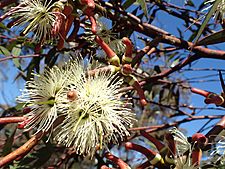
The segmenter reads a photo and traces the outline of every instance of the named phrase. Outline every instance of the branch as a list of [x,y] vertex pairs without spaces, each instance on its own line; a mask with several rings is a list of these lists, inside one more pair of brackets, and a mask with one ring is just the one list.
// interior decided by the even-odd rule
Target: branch
[[111,20],[118,21],[121,26],[124,26],[126,30],[127,29],[131,28],[131,27],[136,31],[152,38],[155,38],[159,36],[162,36],[162,42],[165,43],[173,45],[193,52],[197,54],[197,58],[206,58],[221,59],[225,59],[225,51],[220,50],[216,50],[205,48],[200,46],[196,46],[191,42],[186,41],[180,38],[178,38],[163,30],[157,27],[142,21],[139,18],[132,14],[125,11],[119,13],[123,14],[124,16],[119,17],[112,12],[107,10],[101,6],[96,4],[96,11],[100,13],[105,13],[107,17],[111,19]]
[[[24,144],[20,147],[14,151],[4,157],[1,158],[0,163],[0,167],[2,167],[11,162],[14,160],[19,160],[24,157],[27,153],[29,153],[34,146],[37,145],[38,141],[49,132],[53,130],[52,129],[51,127],[49,130],[50,131],[44,132],[41,131],[37,133],[30,139]],[[61,116],[54,122],[53,127],[54,128],[58,125],[63,121],[64,117]]]
[[7,164],[16,159],[21,158],[21,156],[23,156],[27,154],[38,142],[42,137],[43,136],[43,132],[40,132],[36,134],[23,145],[17,149],[1,159],[0,162],[0,167],[2,167]]
[[221,118],[224,116],[222,115],[218,115],[210,116],[204,115],[206,116],[195,116],[186,118],[179,121],[174,122],[160,125],[152,126],[139,127],[135,128],[131,128],[128,130],[133,131],[142,130],[146,130],[147,133],[148,131],[148,133],[157,131],[169,128],[175,126],[179,125],[183,123],[189,122],[193,120],[211,119],[216,119]]
[[24,117],[2,117],[4,118],[0,118],[0,124],[1,124],[16,123],[21,122],[27,119]]

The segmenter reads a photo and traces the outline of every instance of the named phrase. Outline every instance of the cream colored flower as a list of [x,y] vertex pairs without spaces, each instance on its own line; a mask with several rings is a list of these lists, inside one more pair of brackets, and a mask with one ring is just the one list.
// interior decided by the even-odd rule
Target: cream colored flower
[[120,95],[118,91],[122,82],[116,76],[104,73],[97,73],[93,76],[88,75],[88,70],[83,70],[82,76],[76,76],[75,73],[70,76],[70,87],[67,89],[75,95],[74,100],[70,102],[69,110],[66,113],[66,117],[63,123],[57,129],[57,134],[55,138],[58,142],[63,144],[69,147],[72,146],[76,149],[76,153],[85,155],[94,153],[97,146],[101,147],[106,147],[109,142],[117,143],[125,138],[123,137],[129,136],[129,133],[126,127],[130,127],[134,119],[134,115],[129,108],[126,108],[124,101],[121,100]]
[[[221,19],[222,23],[224,22],[225,16],[225,0],[221,0],[221,2],[219,2],[219,3],[214,14],[214,18],[217,20]],[[215,2],[215,0],[208,0],[204,3],[207,4],[211,4]],[[206,8],[203,10],[207,10],[213,6],[211,5]]]
[[192,152],[192,147],[190,143],[188,141],[186,136],[175,127],[168,131],[173,135],[176,146],[175,165],[176,163],[175,169],[196,169],[199,167],[195,165],[193,163],[192,165],[192,160],[191,156]]
[[15,20],[14,26],[18,26],[24,28],[23,32],[22,33],[27,36],[30,32],[34,32],[33,40],[38,41],[38,42],[46,39],[50,39],[51,37],[51,31],[56,20],[55,12],[52,11],[52,8],[56,7],[61,8],[63,8],[63,4],[61,2],[57,2],[53,3],[52,0],[48,1],[40,0],[24,0],[16,7],[12,8],[12,12],[11,17],[16,19]]
[[183,154],[187,151],[191,150],[191,145],[188,141],[186,136],[175,127],[174,127],[170,130],[169,130],[172,135],[173,135],[176,146],[176,152],[178,155],[182,155]]
[[28,116],[28,123],[25,127],[29,129],[32,128],[37,127],[37,131],[45,131],[49,130],[53,123],[59,115],[63,114],[63,112],[67,110],[69,105],[68,104],[69,100],[68,100],[64,90],[67,85],[68,85],[67,80],[71,69],[75,69],[79,72],[79,69],[77,69],[77,65],[73,63],[69,66],[67,65],[63,67],[59,68],[60,67],[55,66],[51,69],[47,68],[42,74],[36,75],[32,80],[27,82],[25,88],[22,92],[22,95],[18,97],[18,102],[24,103],[31,108],[31,112],[30,112],[24,116]]

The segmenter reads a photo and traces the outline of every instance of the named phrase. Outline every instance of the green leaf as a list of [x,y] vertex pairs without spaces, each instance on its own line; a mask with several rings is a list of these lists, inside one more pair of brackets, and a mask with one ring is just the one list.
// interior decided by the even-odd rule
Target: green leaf
[[221,30],[221,31],[216,32],[210,35],[205,37],[196,43],[198,45],[208,45],[220,43],[225,42],[225,30]]
[[172,68],[176,66],[180,61],[180,58],[179,58],[175,60],[174,60],[170,66]]
[[23,108],[26,104],[27,103],[18,103],[14,108],[18,111],[22,110]]
[[0,28],[9,30],[9,28],[7,28],[4,24],[0,22]]
[[13,46],[12,52],[11,52],[13,56],[19,56],[21,52],[21,44],[17,44],[14,48]]
[[144,0],[136,0],[136,1],[141,7],[146,17],[147,17],[147,8],[146,1]]
[[190,0],[187,0],[185,4],[185,6],[188,6],[195,7],[194,3]]
[[218,5],[221,1],[222,0],[216,0],[207,14],[200,28],[199,29],[199,30],[196,36],[194,44],[196,44],[196,43],[202,34],[202,32],[203,32],[205,27],[209,21],[211,17],[216,10]]
[[136,0],[127,0],[122,6],[124,9],[125,10],[131,6]]
[[16,132],[17,127],[15,127],[11,130],[9,131],[13,133],[10,133],[3,148],[3,152],[2,155],[4,156],[10,153],[12,148],[13,143],[15,134]]
[[[12,53],[12,55],[15,56],[19,56],[21,52],[21,44],[17,44],[14,48],[13,46]],[[14,58],[13,61],[14,65],[19,69],[21,70],[21,68],[20,59],[18,58]]]
[[7,56],[10,56],[11,55],[10,51],[6,48],[2,46],[0,46],[0,54]]

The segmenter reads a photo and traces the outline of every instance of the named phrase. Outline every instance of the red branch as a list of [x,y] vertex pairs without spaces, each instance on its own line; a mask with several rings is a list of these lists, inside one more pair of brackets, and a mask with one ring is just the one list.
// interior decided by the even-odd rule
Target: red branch
[[27,119],[24,117],[2,117],[4,118],[0,118],[0,124],[16,123],[22,122],[23,121]]
[[38,142],[41,138],[42,138],[43,134],[42,132],[39,132],[30,139],[23,145],[14,151],[4,157],[0,160],[0,167],[2,167],[7,164],[16,159],[21,158],[21,156],[23,156],[29,152]]

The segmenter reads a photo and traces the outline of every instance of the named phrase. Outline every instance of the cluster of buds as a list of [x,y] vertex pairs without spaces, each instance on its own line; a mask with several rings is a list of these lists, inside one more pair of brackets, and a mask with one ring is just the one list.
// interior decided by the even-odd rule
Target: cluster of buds
[[122,40],[122,42],[126,45],[126,49],[125,53],[122,58],[122,64],[120,60],[120,59],[116,53],[98,36],[96,36],[95,40],[97,44],[99,44],[105,52],[107,54],[109,65],[110,63],[110,68],[113,73],[119,72],[124,76],[125,80],[129,85],[134,87],[134,88],[137,92],[140,98],[140,102],[142,106],[145,106],[147,103],[144,93],[139,82],[135,76],[133,74],[133,69],[131,65],[132,61],[132,53],[133,47],[132,43],[128,38],[124,37]]
[[[137,169],[144,169],[152,166],[156,167],[160,169],[164,169],[177,168],[177,169],[184,168],[195,168],[197,169],[200,165],[202,154],[202,150],[207,143],[207,139],[204,135],[200,133],[195,133],[189,140],[179,131],[174,127],[170,132],[165,135],[166,144],[160,141],[147,133],[148,132],[142,131],[140,132],[142,136],[149,140],[157,148],[158,152],[152,150],[131,142],[126,142],[124,147],[128,150],[134,150],[141,153],[146,156],[148,160],[142,164],[137,167]],[[129,166],[125,162],[109,153],[104,156],[110,160],[114,163],[118,165],[122,169],[129,169]],[[106,166],[103,166],[102,169],[107,168]]]

